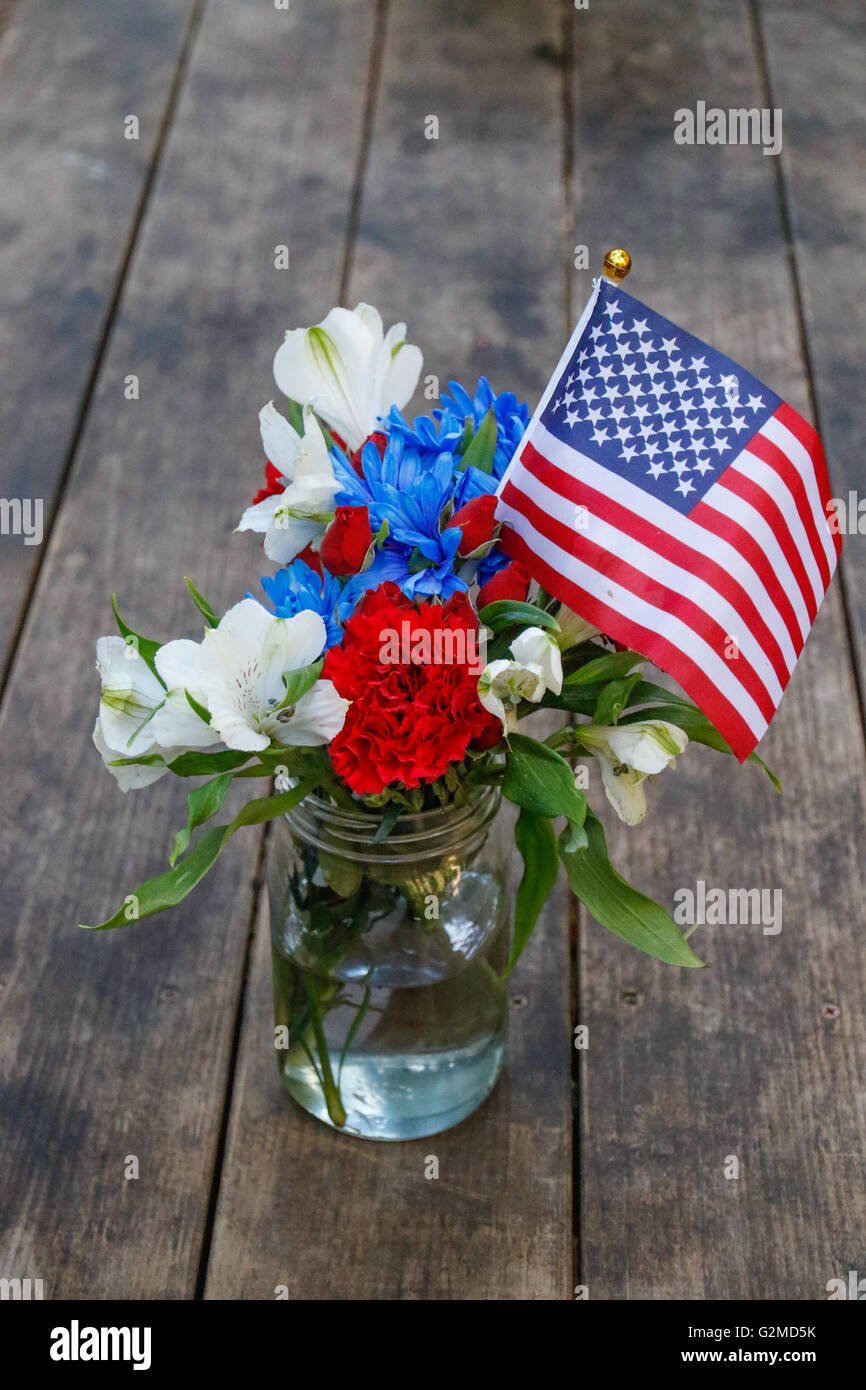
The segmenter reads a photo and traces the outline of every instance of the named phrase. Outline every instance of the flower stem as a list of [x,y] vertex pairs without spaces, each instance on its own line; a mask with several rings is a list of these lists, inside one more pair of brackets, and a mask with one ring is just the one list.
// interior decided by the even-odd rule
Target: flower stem
[[329,1117],[336,1128],[341,1128],[345,1125],[347,1117],[341,1099],[338,1086],[334,1079],[327,1045],[324,1033],[316,988],[310,973],[306,969],[303,973],[313,1029],[322,1071],[322,1087]]

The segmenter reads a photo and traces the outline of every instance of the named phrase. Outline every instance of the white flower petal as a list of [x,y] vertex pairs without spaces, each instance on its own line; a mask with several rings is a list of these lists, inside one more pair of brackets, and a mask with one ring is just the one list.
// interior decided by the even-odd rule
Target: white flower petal
[[600,754],[599,759],[601,766],[603,784],[607,797],[621,821],[630,826],[638,825],[646,817],[647,807],[642,775],[629,769],[618,772],[614,772],[614,767],[622,765],[613,763],[606,757]]
[[523,630],[511,645],[512,654],[519,663],[539,666],[543,672],[546,688],[557,694],[561,693],[563,676],[562,659],[559,647],[549,634],[539,627],[531,627]]
[[676,726],[666,721],[639,721],[629,725],[619,725],[605,730],[605,736],[615,758],[645,774],[657,774],[672,763],[676,755],[683,752],[688,744],[688,736]]
[[295,461],[302,447],[301,437],[285,417],[278,412],[272,400],[259,412],[260,433],[265,455],[269,462],[290,482],[294,476]]
[[321,680],[296,703],[294,716],[281,728],[278,741],[291,746],[316,746],[327,744],[342,728],[349,702],[338,695],[332,683],[327,680]]

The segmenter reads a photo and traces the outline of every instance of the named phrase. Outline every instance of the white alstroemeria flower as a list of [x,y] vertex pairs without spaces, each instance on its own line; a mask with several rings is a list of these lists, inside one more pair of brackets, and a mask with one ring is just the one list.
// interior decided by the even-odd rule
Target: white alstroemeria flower
[[279,413],[271,400],[259,413],[260,436],[266,458],[278,471],[287,483],[293,481],[296,461],[303,448],[303,438],[285,417]]
[[479,678],[478,687],[479,700],[483,707],[501,720],[506,735],[517,727],[516,707],[523,699],[537,704],[543,697],[546,689],[544,673],[540,665],[525,664],[500,658],[487,665]]
[[684,751],[689,741],[687,734],[672,723],[660,720],[647,720],[620,726],[581,726],[578,732],[582,743],[599,758],[605,792],[621,820],[630,825],[636,825],[645,818],[647,807],[643,782],[645,778],[675,765],[675,757]]
[[561,650],[565,650],[600,634],[600,629],[593,626],[580,617],[566,605],[562,604],[555,615],[560,629],[555,638]]
[[160,743],[189,748],[206,748],[219,741],[214,729],[195,713],[187,698],[187,691],[200,705],[207,706],[198,673],[199,644],[187,639],[177,639],[164,644],[157,652],[154,659],[157,670],[166,687],[164,705],[153,718],[153,733]]
[[97,640],[97,667],[102,685],[99,713],[99,723],[105,743],[116,757],[134,757],[150,752],[158,740],[152,726],[157,709],[163,704],[166,692],[136,649],[118,636],[103,636]]
[[561,693],[563,678],[562,658],[559,646],[551,634],[539,627],[530,627],[523,630],[511,644],[510,649],[516,661],[523,665],[540,668],[544,676],[546,688],[556,694]]
[[268,497],[246,509],[236,529],[240,531],[251,530],[265,533],[264,549],[267,556],[280,565],[286,565],[317,536],[322,533],[333,512],[334,497],[339,487],[334,475],[325,438],[311,407],[304,408],[304,434],[293,461],[293,480],[282,493]]
[[320,681],[292,706],[281,707],[286,692],[282,675],[314,663],[325,649],[326,629],[320,614],[305,610],[288,619],[277,618],[254,599],[243,599],[224,615],[217,628],[207,630],[197,656],[198,686],[211,716],[211,725],[229,748],[252,752],[264,749],[271,742],[305,746],[327,744],[342,727],[348,702],[339,697],[330,681]]
[[[111,766],[112,762],[125,757],[132,756],[127,748],[119,749],[110,747],[106,741],[101,719],[97,717],[92,736],[94,745],[122,792],[145,787],[155,782],[169,770],[167,766],[139,765]],[[147,749],[148,755],[160,755],[167,764],[185,751],[183,747],[165,747],[155,743]]]
[[393,406],[404,407],[416,387],[423,360],[419,349],[405,342],[406,324],[396,324],[385,335],[382,320],[376,308],[362,303],[353,311],[340,307],[333,308],[321,323],[310,328],[289,331],[275,356],[273,368],[277,386],[290,398],[313,407],[318,415],[344,439],[350,451],[359,447]]

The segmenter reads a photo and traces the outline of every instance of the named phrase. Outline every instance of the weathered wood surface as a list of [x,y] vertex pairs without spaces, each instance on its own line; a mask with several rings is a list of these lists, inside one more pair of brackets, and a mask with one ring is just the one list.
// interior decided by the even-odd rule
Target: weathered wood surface
[[[274,1062],[267,922],[260,925],[244,1027],[206,1297],[267,1298],[282,1283],[293,1298],[568,1298],[571,1286],[571,1132],[568,905],[561,886],[549,901],[539,933],[512,979],[511,1035],[505,1076],[486,1105],[453,1132],[399,1145],[360,1145],[285,1107]],[[487,371],[495,386],[536,399],[562,346],[564,273],[557,72],[533,50],[557,39],[558,4],[506,7],[489,0],[466,7],[409,0],[391,8],[382,58],[382,77],[347,300],[375,302],[388,322],[405,317],[443,391],[449,374],[468,384]],[[439,1158],[439,1180],[425,1179],[425,1156]],[[425,140],[425,117],[439,119],[439,140]],[[536,159],[540,169],[530,184],[517,172]]]
[[[44,531],[48,532],[105,334],[169,108],[194,4],[189,0],[79,0],[58,6],[50,0],[28,0],[0,17],[0,350],[3,366],[0,414],[0,492],[4,498],[40,500]],[[44,548],[16,536],[2,536],[3,600],[0,610],[0,673],[5,666]],[[125,139],[125,118],[138,117],[138,138]]]
[[[610,244],[633,250],[632,292],[733,355],[808,415],[814,393],[837,496],[864,487],[857,389],[862,189],[856,180],[864,35],[854,0],[682,0],[675,13],[631,0],[614,7],[490,0],[298,0],[285,12],[259,0],[156,0],[145,7],[82,1],[19,0],[0,39],[2,491],[62,499],[0,711],[3,828],[0,832],[0,1277],[42,1277],[47,1297],[272,1298],[277,1284],[307,1298],[568,1298],[581,1282],[593,1298],[824,1298],[826,1281],[866,1262],[862,1088],[864,752],[842,588],[833,586],[765,748],[786,786],[780,800],[759,772],[694,748],[650,789],[650,819],[636,832],[609,823],[615,861],[663,902],[701,878],[712,886],[783,888],[783,928],[703,927],[693,940],[712,968],[678,973],[631,952],[589,920],[580,922],[577,1001],[571,1006],[567,902],[561,884],[513,981],[512,1034],[504,1083],[457,1131],[407,1145],[364,1145],[332,1133],[284,1101],[273,1060],[267,920],[258,920],[259,832],[239,836],[209,881],[167,920],[96,938],[74,925],[104,915],[139,878],[160,868],[184,798],[168,784],[122,799],[89,745],[94,634],[110,630],[109,592],[145,633],[196,633],[181,579],[189,571],[218,608],[234,601],[262,572],[256,540],[229,534],[260,466],[255,411],[271,391],[270,356],[284,328],[316,320],[339,296],[373,301],[426,349],[425,371],[538,396],[591,279],[570,268],[573,245],[587,244],[593,272]],[[784,107],[782,166],[756,149],[676,147],[672,113],[695,102]],[[4,537],[0,648],[14,636],[37,550]],[[846,536],[845,597],[863,668],[863,537]],[[582,1053],[574,1187],[569,1077],[573,1023],[589,1024],[590,1049]],[[142,117],[139,143],[122,141],[125,114]],[[577,1202],[581,1245],[572,1265],[572,1202]],[[123,399],[127,374],[139,375],[141,400]],[[289,245],[290,270],[274,270],[274,247]],[[440,1180],[424,1179],[426,1154],[440,1158]],[[126,1156],[138,1156],[140,1178],[124,1179]],[[439,140],[425,140],[425,118],[438,118]]]
[[[750,926],[701,927],[692,942],[712,967],[703,972],[676,972],[623,949],[592,923],[583,924],[579,1020],[590,1027],[590,1047],[582,1056],[581,1164],[583,1201],[580,1279],[592,1298],[823,1298],[827,1280],[857,1265],[866,1241],[863,1129],[856,1098],[863,1088],[864,1044],[860,1022],[864,992],[862,843],[866,832],[863,744],[838,587],[833,586],[764,747],[784,783],[784,798],[776,797],[762,773],[692,749],[649,791],[650,816],[635,832],[612,827],[611,843],[623,872],[671,907],[679,886],[762,887],[783,889],[783,927],[775,937]],[[608,15],[576,16],[575,146],[578,224],[596,255],[610,242],[634,249],[633,292],[742,362],[807,415],[809,403],[773,162],[757,148],[684,149],[672,143],[673,110],[702,98],[723,107],[764,105],[747,6],[720,2],[682,5],[677,24],[661,32],[649,7],[629,2]],[[728,1155],[739,1157],[740,1178],[725,1179]],[[826,1003],[842,1007],[834,1021],[821,1016]],[[824,159],[834,155],[830,129]]]
[[831,463],[834,496],[845,503],[842,572],[850,635],[859,667],[861,690],[866,689],[866,414],[862,408],[866,301],[862,292],[862,268],[866,260],[866,180],[863,175],[863,131],[866,124],[866,89],[863,78],[863,7],[854,0],[827,0],[818,8],[803,0],[760,0],[761,29],[772,104],[784,110],[785,138],[781,160],[787,210],[793,233],[793,248],[818,424]]
[[[108,597],[115,588],[130,619],[145,633],[195,635],[201,625],[184,592],[182,575],[190,570],[217,607],[235,602],[262,571],[256,541],[230,533],[262,470],[256,416],[269,391],[270,358],[286,323],[288,290],[274,264],[274,244],[291,242],[299,252],[290,309],[303,323],[336,293],[356,141],[344,137],[358,128],[371,27],[368,5],[332,2],[290,16],[252,0],[209,3],[78,455],[1,712],[4,826],[0,843],[3,1090],[0,1138],[2,1275],[42,1277],[47,1297],[193,1297],[201,1259],[250,922],[260,832],[244,832],[199,892],[168,919],[98,937],[79,932],[75,923],[104,917],[141,877],[164,867],[172,827],[181,823],[183,794],[166,780],[148,791],[121,797],[89,744],[98,686],[93,668],[93,636],[112,627]],[[124,401],[123,377],[132,370],[141,378],[141,400]],[[124,1158],[133,1153],[141,1161],[138,1181],[124,1180]]]

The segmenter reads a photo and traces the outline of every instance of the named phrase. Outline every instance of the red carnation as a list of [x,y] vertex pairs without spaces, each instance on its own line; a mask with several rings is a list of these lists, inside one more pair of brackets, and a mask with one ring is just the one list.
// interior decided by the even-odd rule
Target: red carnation
[[495,525],[494,514],[497,503],[497,496],[485,494],[471,500],[452,516],[446,528],[460,527],[462,535],[457,555],[464,557],[492,539]]
[[251,505],[255,505],[269,497],[281,493],[286,487],[286,481],[271,462],[267,460],[265,468],[266,486],[258,491],[252,500]]
[[380,458],[384,455],[388,442],[387,436],[379,431],[371,433],[350,456],[350,462],[358,475],[363,477],[362,458],[363,450],[367,443],[372,442],[376,445]]
[[477,599],[478,610],[493,602],[505,599],[523,601],[526,597],[531,580],[531,576],[524,566],[517,562],[511,562],[508,566],[495,574],[480,590]]
[[345,627],[342,645],[330,648],[322,674],[350,704],[342,730],[329,745],[335,770],[356,793],[378,793],[394,782],[411,789],[441,776],[449,763],[462,760],[471,741],[498,737],[499,723],[478,702],[477,683],[482,664],[478,620],[465,595],[455,595],[444,605],[423,602],[417,607],[393,584],[388,582],[366,596]]
[[372,540],[372,534],[367,506],[340,506],[336,508],[334,521],[328,526],[321,543],[321,556],[325,565],[332,574],[338,576],[354,575],[360,571]]

